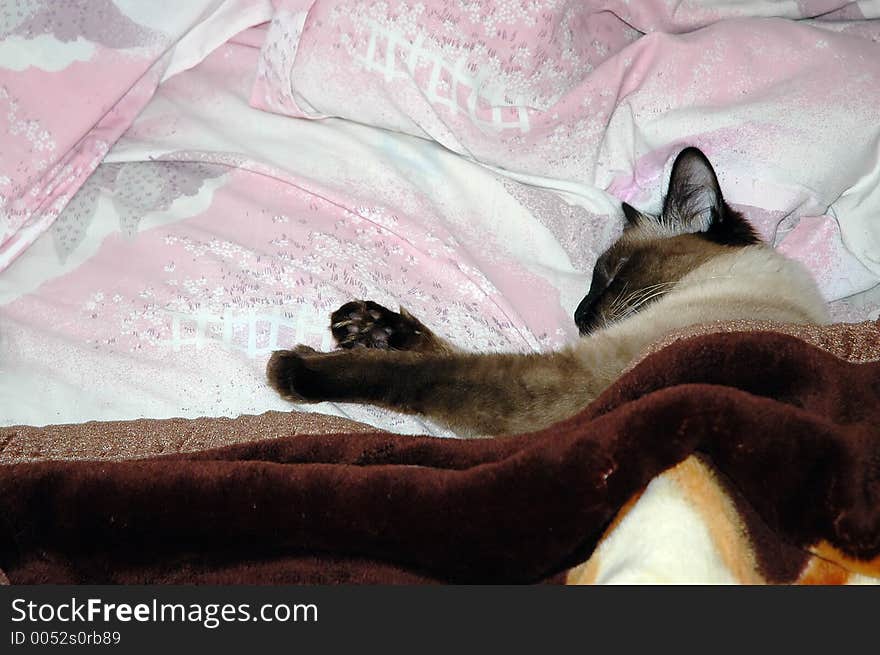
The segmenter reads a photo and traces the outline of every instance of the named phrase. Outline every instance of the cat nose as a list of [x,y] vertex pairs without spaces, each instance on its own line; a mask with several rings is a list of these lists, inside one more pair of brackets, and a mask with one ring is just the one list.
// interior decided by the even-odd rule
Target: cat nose
[[595,289],[595,285],[591,285],[591,289],[579,304],[574,313],[574,321],[581,335],[585,335],[592,331],[598,322],[597,302],[599,294]]

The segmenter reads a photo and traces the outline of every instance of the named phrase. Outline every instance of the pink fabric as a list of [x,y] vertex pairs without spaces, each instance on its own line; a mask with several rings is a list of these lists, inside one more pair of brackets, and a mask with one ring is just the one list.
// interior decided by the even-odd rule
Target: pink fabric
[[[1,138],[4,161],[12,175],[4,175],[0,182],[0,270],[9,264],[47,228],[149,99],[158,83],[162,67],[162,62],[133,59],[118,60],[111,50],[98,48],[95,59],[86,63],[74,62],[61,73],[31,69],[5,79],[0,87],[0,104],[6,104],[5,111],[0,110],[0,121],[6,120]],[[100,82],[94,90],[89,88],[88,79]],[[65,111],[58,111],[59,103],[63,103]],[[83,98],[80,103],[70,98]]]
[[[798,3],[798,11],[779,12],[775,2],[625,2],[467,3],[370,2],[366,0],[280,0],[264,49],[251,101],[256,107],[296,116],[316,117],[337,116],[431,138],[454,150],[504,168],[578,181],[609,182],[618,174],[602,156],[616,113],[633,113],[634,128],[643,130],[656,121],[674,122],[677,143],[700,137],[710,145],[729,146],[730,130],[703,130],[686,121],[697,107],[707,113],[733,105],[758,105],[787,91],[792,97],[783,104],[791,109],[828,107],[841,101],[832,91],[845,85],[852,96],[876,99],[880,26],[870,27],[872,39],[848,36],[849,26],[834,31],[817,28],[821,23],[734,17],[778,15],[799,19],[838,10],[858,11],[855,4],[836,1]],[[809,136],[812,131],[758,117],[736,141],[743,145]],[[786,163],[784,151],[766,156]],[[836,137],[834,126],[822,126],[825,133]],[[675,147],[670,140],[657,146]]]
[[250,103],[256,107],[297,117],[341,117],[435,140],[455,152],[514,173],[596,187],[649,208],[659,206],[660,180],[672,156],[685,145],[701,146],[719,170],[726,196],[735,203],[794,217],[836,215],[841,222],[842,241],[880,280],[880,232],[873,218],[880,201],[880,172],[875,149],[880,136],[880,25],[878,4],[829,0],[792,3],[652,0],[636,2],[588,0],[523,3],[494,0],[467,3],[348,0],[280,0],[263,51]]
[[[51,0],[34,0],[0,9],[0,214],[0,271],[6,267],[46,230],[151,97],[174,56],[182,38],[214,12],[231,9],[232,33],[239,31],[234,15],[251,15],[262,0],[196,0],[174,10],[159,3],[151,9],[113,0],[74,0],[62,3]],[[188,42],[188,48],[196,54],[200,48],[199,37]],[[195,64],[199,59],[187,53]]]

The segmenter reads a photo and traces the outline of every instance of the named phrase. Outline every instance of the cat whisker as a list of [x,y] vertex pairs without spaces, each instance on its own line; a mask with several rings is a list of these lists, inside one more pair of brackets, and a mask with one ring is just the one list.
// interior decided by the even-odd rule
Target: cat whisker
[[625,292],[629,284],[629,280],[626,280],[622,289],[620,293],[614,300],[608,310],[608,314],[613,315],[617,311],[621,309],[624,305]]
[[616,298],[609,308],[606,314],[606,318],[611,322],[618,322],[627,318],[633,315],[645,304],[657,297],[664,294],[672,287],[677,284],[677,280],[668,282],[663,282],[645,286],[627,295],[622,294]]

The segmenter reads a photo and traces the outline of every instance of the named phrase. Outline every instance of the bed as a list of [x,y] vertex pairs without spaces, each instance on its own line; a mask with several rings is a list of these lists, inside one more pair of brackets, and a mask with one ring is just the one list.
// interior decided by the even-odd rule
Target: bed
[[[880,573],[880,368],[880,59],[880,5],[876,1],[734,2],[426,2],[335,0],[199,0],[187,3],[94,2],[21,3],[0,13],[0,537],[7,582],[740,582],[876,582]],[[440,335],[469,350],[548,351],[578,338],[572,312],[588,289],[593,263],[622,230],[621,200],[655,211],[675,153],[696,144],[712,159],[729,204],[745,212],[766,240],[810,269],[830,305],[831,326],[718,325],[671,337],[582,415],[544,433],[469,442],[426,420],[353,404],[292,406],[267,387],[264,370],[270,352],[297,343],[330,350],[329,312],[355,297],[405,307]],[[803,467],[797,483],[750,485],[761,467],[720,451],[720,426],[698,421],[690,398],[702,398],[730,418],[722,433],[741,435],[747,451]],[[192,517],[170,511],[168,503],[186,496],[207,509],[206,542],[193,548]],[[562,461],[578,462],[585,474],[569,492],[533,473],[537,466],[563,476]],[[679,411],[672,448],[637,416],[667,416]],[[787,361],[772,389],[760,388],[758,374],[768,361]],[[163,555],[147,566],[138,550],[151,530]],[[805,508],[821,500],[829,514],[804,527]],[[680,364],[709,351],[704,367]]]

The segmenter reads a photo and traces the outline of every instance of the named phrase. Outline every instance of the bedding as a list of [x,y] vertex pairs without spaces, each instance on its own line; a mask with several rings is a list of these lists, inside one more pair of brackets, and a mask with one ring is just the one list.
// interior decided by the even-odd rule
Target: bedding
[[871,273],[848,280],[851,294],[876,283],[880,268],[875,208],[880,205],[880,109],[877,102],[879,24],[853,18],[880,18],[880,3],[648,2],[445,3],[435,6],[401,0],[379,3],[363,0],[282,0],[263,46],[252,102],[255,106],[295,116],[339,116],[429,138],[453,151],[505,171],[518,179],[570,189],[599,188],[633,204],[660,208],[659,183],[675,153],[686,145],[698,145],[716,165],[728,202],[753,208],[748,213],[768,231],[781,217],[826,216],[826,222],[838,221],[841,239]]
[[[320,434],[293,436],[303,415],[271,415],[230,419],[167,420],[6,429],[0,482],[0,566],[11,583],[561,583],[864,583],[880,581],[880,489],[876,466],[880,452],[880,322],[823,327],[747,325],[705,326],[706,335],[684,337],[647,357],[582,413],[541,432],[502,439],[456,440],[377,433],[331,433],[352,428],[326,416]],[[77,444],[75,461],[67,445],[103,426],[111,452],[92,439],[90,454]],[[155,454],[158,441],[174,454],[137,460],[130,444],[142,443],[142,456]],[[177,441],[179,434],[193,434],[204,445],[242,443],[197,452],[198,444]],[[254,426],[263,424],[274,438],[254,440]]]
[[[405,3],[401,2],[209,0],[147,12],[135,1],[27,3],[0,19],[0,224],[0,426],[33,426],[41,454],[54,442],[66,460],[116,455],[146,456],[229,442],[199,439],[186,420],[219,421],[292,409],[265,384],[264,367],[270,351],[298,343],[330,349],[329,313],[354,297],[405,306],[439,334],[469,350],[545,351],[578,338],[571,314],[589,286],[592,265],[623,227],[620,200],[656,210],[671,160],[683,145],[698,145],[712,158],[728,201],[749,216],[766,239],[810,269],[828,302],[838,327],[880,317],[880,20],[878,2],[689,2]],[[397,435],[456,436],[429,421],[369,407],[324,403],[300,408],[318,421],[348,420]],[[179,421],[171,445],[124,447],[141,432],[112,427],[144,419]],[[234,438],[247,441],[282,434],[260,421]],[[17,437],[2,442],[2,462],[21,457]],[[89,436],[64,424],[93,425]]]
[[0,9],[0,105],[3,117],[0,145],[4,163],[0,178],[0,271],[7,266],[49,226],[146,103],[160,81],[199,61],[201,53],[212,50],[238,31],[271,15],[262,0],[197,0],[182,6],[168,0],[147,5],[127,0],[74,0],[61,3],[35,1],[9,4]]

